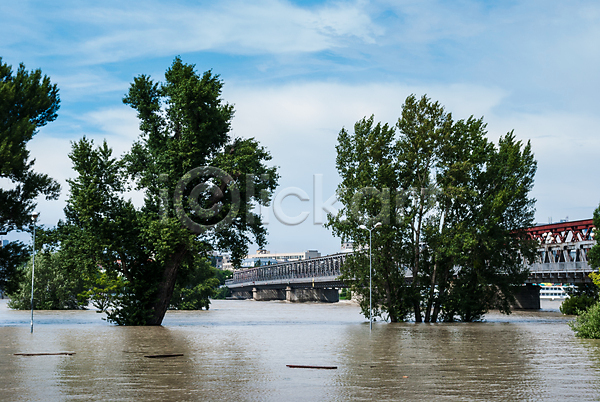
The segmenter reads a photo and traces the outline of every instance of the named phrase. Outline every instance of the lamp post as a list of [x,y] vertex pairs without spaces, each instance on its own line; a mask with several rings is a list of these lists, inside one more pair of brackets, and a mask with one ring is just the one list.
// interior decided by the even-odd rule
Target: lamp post
[[372,331],[372,321],[373,323],[372,314],[372,230],[373,230],[383,225],[381,222],[377,222],[371,229],[368,228],[364,225],[360,225],[359,228],[365,230],[369,230],[369,256],[370,278],[370,285],[369,289],[370,297],[370,306],[369,310],[370,326],[370,331]]
[[34,288],[34,284],[35,262],[35,252],[36,254],[35,245],[35,233],[37,217],[38,217],[40,213],[34,212],[30,215],[32,216],[33,226],[33,253],[32,272],[31,295],[31,333],[33,333],[33,306]]

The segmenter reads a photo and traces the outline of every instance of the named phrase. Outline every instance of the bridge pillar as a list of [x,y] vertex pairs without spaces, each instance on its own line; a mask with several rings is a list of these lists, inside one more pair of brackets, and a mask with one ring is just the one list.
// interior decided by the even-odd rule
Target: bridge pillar
[[515,302],[513,306],[516,309],[541,309],[540,300],[540,286],[535,285],[531,284],[526,284],[519,289],[515,294]]
[[295,289],[288,286],[285,291],[285,299],[290,302],[306,302],[310,301],[319,302],[328,302],[333,303],[339,301],[339,293],[337,289],[304,288],[297,288]]
[[286,300],[286,292],[282,289],[261,289],[253,288],[252,291],[253,295],[253,299],[258,301],[279,300]]
[[241,290],[237,289],[233,288],[235,289],[231,289],[231,297],[234,299],[252,299],[253,297],[253,292],[248,290]]

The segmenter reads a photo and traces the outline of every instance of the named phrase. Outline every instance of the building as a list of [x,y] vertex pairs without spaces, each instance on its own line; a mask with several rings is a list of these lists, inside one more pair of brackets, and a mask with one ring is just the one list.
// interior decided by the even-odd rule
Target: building
[[308,250],[303,252],[281,253],[272,253],[266,250],[260,249],[262,250],[257,250],[256,254],[249,255],[245,258],[265,258],[265,257],[274,259],[278,262],[283,262],[303,260],[320,257],[322,255],[316,250]]
[[[302,252],[280,253],[272,253],[268,250],[260,249],[254,254],[247,255],[242,262],[242,268],[246,268],[250,267],[259,266],[271,265],[285,262],[303,260],[320,257],[321,253],[316,250],[309,250]],[[222,255],[221,266],[217,261],[217,268],[221,269],[232,270],[234,269],[230,256],[226,255]]]
[[244,268],[248,268],[260,266],[274,265],[280,262],[273,258],[267,257],[248,257],[250,258],[245,258],[242,262],[241,267]]

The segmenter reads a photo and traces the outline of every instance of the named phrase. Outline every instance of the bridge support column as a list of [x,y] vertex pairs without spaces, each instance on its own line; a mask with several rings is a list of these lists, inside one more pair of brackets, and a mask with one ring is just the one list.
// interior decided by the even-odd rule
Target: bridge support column
[[253,297],[253,292],[248,290],[245,290],[231,289],[231,297],[234,299],[252,299]]
[[286,296],[284,289],[261,289],[253,288],[252,292],[253,294],[253,299],[258,301],[279,300],[285,300]]
[[516,309],[541,309],[540,300],[540,286],[535,285],[531,284],[526,284],[519,289],[515,294],[515,302],[513,306]]
[[328,302],[333,303],[339,301],[339,293],[337,289],[330,289],[308,288],[304,289],[300,288],[295,289],[288,286],[285,291],[285,299],[290,302],[306,302],[310,301],[319,302]]

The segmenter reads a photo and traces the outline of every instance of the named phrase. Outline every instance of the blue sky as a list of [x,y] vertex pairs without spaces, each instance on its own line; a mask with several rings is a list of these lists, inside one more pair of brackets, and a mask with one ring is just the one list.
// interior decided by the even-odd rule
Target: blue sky
[[285,226],[271,216],[269,223],[269,250],[280,252],[316,249],[328,254],[339,250],[339,240],[332,237],[327,229],[313,223],[313,174],[323,174],[323,198],[332,195],[339,180],[335,168],[335,143],[341,127],[351,127],[360,118],[374,114],[377,121],[396,122],[404,99],[412,93],[437,99],[457,118],[484,117],[492,140],[514,129],[518,139],[531,141],[539,165],[533,196],[538,200],[536,218],[540,222],[589,218],[600,200],[594,167],[600,144],[599,135],[600,5],[593,1],[455,1],[358,1],[350,2],[262,0],[253,2],[231,1],[126,1],[83,2],[74,1],[25,1],[0,3],[0,57],[15,68],[22,61],[28,69],[41,68],[60,88],[62,104],[57,120],[41,130],[29,145],[37,167],[63,183],[61,201],[39,202],[41,223],[52,226],[61,218],[68,189],[64,179],[73,176],[67,156],[71,142],[85,135],[100,142],[105,138],[118,155],[126,151],[139,133],[134,111],[120,102],[134,76],[147,73],[159,81],[177,54],[201,71],[211,69],[225,80],[224,99],[236,106],[233,135],[256,138],[272,152],[274,164],[280,166],[281,188],[297,187],[307,192],[311,202],[288,196],[282,206],[290,217],[304,210],[312,212],[301,225]]

